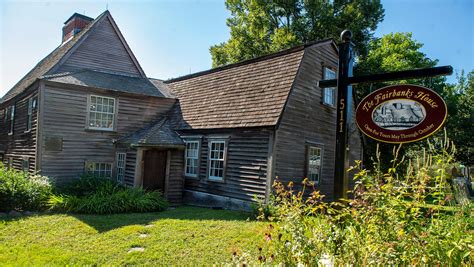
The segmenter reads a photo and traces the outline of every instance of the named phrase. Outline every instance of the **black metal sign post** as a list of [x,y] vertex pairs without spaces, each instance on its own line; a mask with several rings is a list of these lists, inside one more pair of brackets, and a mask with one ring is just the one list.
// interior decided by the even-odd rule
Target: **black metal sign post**
[[346,29],[341,35],[342,42],[339,45],[339,66],[337,87],[338,91],[337,106],[336,156],[335,169],[335,180],[334,189],[336,199],[341,198],[346,198],[347,190],[344,189],[348,187],[348,175],[346,170],[349,166],[348,130],[352,109],[352,87],[348,82],[348,77],[352,77],[353,61],[353,44],[351,41],[352,33]]
[[448,66],[411,70],[369,75],[356,77],[352,77],[353,64],[354,60],[353,45],[351,41],[352,33],[346,30],[341,33],[341,42],[339,45],[339,62],[338,79],[319,81],[319,88],[333,87],[337,85],[338,90],[337,107],[336,147],[334,195],[336,199],[347,197],[348,186],[349,182],[347,170],[349,166],[349,153],[350,149],[348,145],[348,129],[350,121],[352,118],[352,84],[363,83],[367,83],[379,81],[386,81],[438,76],[443,75],[451,75],[453,71],[452,67]]

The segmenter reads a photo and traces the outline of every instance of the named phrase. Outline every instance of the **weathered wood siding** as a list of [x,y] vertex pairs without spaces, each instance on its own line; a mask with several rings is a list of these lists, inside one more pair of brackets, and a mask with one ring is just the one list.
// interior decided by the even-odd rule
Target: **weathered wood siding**
[[83,69],[91,69],[109,72],[115,72],[123,74],[140,76],[140,72],[134,63],[113,27],[109,18],[105,18],[103,21],[97,22],[99,23],[89,34],[83,42],[79,46],[55,72],[77,71]]
[[[294,181],[296,185],[300,185],[305,175],[306,161],[306,146],[311,144],[319,146],[323,149],[321,176],[320,183],[317,187],[329,200],[333,197],[334,180],[335,140],[336,118],[336,108],[322,104],[322,98],[323,90],[317,86],[317,82],[323,78],[323,67],[337,69],[337,54],[330,44],[318,45],[307,48],[295,80],[278,128],[276,132],[275,157],[275,175],[284,182]],[[360,139],[352,136],[353,142],[360,143]],[[354,150],[353,154],[360,154]]]
[[184,169],[184,150],[171,150],[171,154],[169,176],[167,190],[167,199],[173,204],[178,205],[182,203],[182,199],[184,183],[184,179],[183,175]]
[[126,161],[125,172],[124,183],[129,186],[134,186],[136,160],[137,152],[135,149],[131,149],[127,151],[126,152]]
[[[238,129],[230,129],[228,130],[212,131],[212,130],[200,132],[195,130],[191,133],[182,134],[187,136],[198,135],[202,135],[201,141],[199,174],[198,178],[185,178],[185,189],[207,193],[249,201],[253,199],[254,195],[265,196],[269,142],[271,131],[266,129],[250,129],[246,130]],[[225,177],[223,182],[215,181],[209,181],[207,177],[208,157],[208,146],[209,140],[216,139],[222,140],[228,137],[228,148],[227,152]]]
[[[84,171],[85,161],[114,163],[115,155],[114,140],[142,128],[170,109],[176,100],[172,99],[128,95],[104,91],[90,91],[85,88],[61,88],[48,85],[44,88],[44,101],[43,132],[41,136],[41,149],[42,153],[41,164],[42,173],[55,178],[60,182],[65,182],[78,176]],[[91,94],[116,98],[117,103],[118,115],[116,122],[116,131],[111,132],[105,131],[88,130],[86,126],[86,120],[88,113],[87,107],[88,97]],[[62,138],[62,150],[54,151],[45,146],[45,138]],[[131,157],[127,156],[127,165],[132,164]],[[134,173],[126,170],[128,175]]]
[[[1,114],[0,121],[0,150],[4,150],[3,163],[5,164],[11,159],[13,160],[12,166],[18,170],[22,170],[22,163],[24,159],[28,159],[29,163],[29,172],[31,173],[35,172],[36,160],[36,141],[38,105],[39,101],[37,99],[37,107],[32,110],[31,130],[27,131],[28,109],[28,102],[31,97],[38,99],[38,83],[34,83],[31,87],[27,89],[25,94],[21,94],[9,101],[0,105]],[[15,105],[14,127],[13,134],[9,136],[9,124],[5,124],[5,109],[12,105]]]

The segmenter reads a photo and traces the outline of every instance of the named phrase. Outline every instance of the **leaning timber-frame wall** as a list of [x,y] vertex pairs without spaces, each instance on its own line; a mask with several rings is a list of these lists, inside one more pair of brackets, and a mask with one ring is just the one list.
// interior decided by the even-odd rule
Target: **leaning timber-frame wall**
[[[0,153],[3,154],[3,163],[7,166],[11,166],[16,169],[22,170],[24,161],[28,161],[28,170],[31,174],[37,170],[37,163],[36,159],[37,149],[37,140],[38,110],[39,106],[38,95],[38,82],[31,85],[22,93],[7,101],[0,104]],[[31,129],[27,131],[28,109],[29,98],[36,99],[36,108],[32,109],[31,120]],[[14,126],[12,135],[9,133],[10,129],[9,130],[10,113],[6,119],[6,109],[14,105],[15,106],[14,117]]]
[[[40,118],[40,133],[39,144],[40,154],[39,163],[42,174],[53,178],[62,183],[75,178],[84,171],[86,161],[112,163],[115,167],[115,146],[114,141],[125,135],[145,127],[161,115],[165,114],[173,105],[176,101],[175,99],[155,97],[135,94],[114,92],[114,91],[62,84],[51,82],[46,82],[41,86],[40,95],[42,108]],[[88,99],[91,94],[101,96],[116,98],[116,110],[115,127],[113,131],[93,130],[87,128]],[[133,164],[130,160],[136,155],[131,152],[130,159],[126,158],[127,168]],[[126,169],[127,177],[133,170]]]
[[[322,149],[321,172],[320,183],[316,186],[326,198],[325,200],[332,200],[334,192],[334,175],[336,112],[336,107],[329,106],[322,103],[323,90],[317,86],[319,80],[323,80],[323,71],[324,67],[337,71],[338,59],[338,54],[333,44],[318,44],[307,47],[302,60],[286,105],[276,132],[274,162],[274,177],[285,183],[293,180],[297,189],[306,175],[307,146],[316,146]],[[360,158],[362,147],[358,130],[353,120],[354,127],[351,138],[351,162]]]
[[[199,173],[198,177],[185,177],[185,183],[184,188],[186,192],[193,191],[233,199],[244,201],[251,201],[256,196],[265,197],[268,184],[268,173],[269,159],[271,159],[271,147],[274,130],[271,127],[261,128],[245,128],[202,130],[180,131],[181,137],[185,140],[196,140],[200,141]],[[225,140],[227,145],[226,149],[227,151],[225,161],[224,177],[223,181],[212,181],[208,179],[208,162],[209,140]],[[207,200],[200,198],[201,204],[209,204],[201,202]]]

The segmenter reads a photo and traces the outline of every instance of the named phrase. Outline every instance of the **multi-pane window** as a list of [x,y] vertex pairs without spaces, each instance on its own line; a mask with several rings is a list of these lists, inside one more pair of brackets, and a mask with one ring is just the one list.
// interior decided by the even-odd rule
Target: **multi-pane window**
[[[329,88],[324,88],[323,91],[323,103],[331,106],[335,106],[336,102],[336,89],[333,87]],[[323,79],[326,80],[332,79],[336,79],[336,72],[326,67],[324,69],[324,75]]]
[[224,178],[224,173],[225,151],[225,141],[210,141],[209,144],[209,161],[208,170],[209,168],[208,179],[211,180],[223,180]]
[[126,158],[126,153],[121,153],[121,152],[116,154],[116,178],[119,183],[123,183],[125,174]]
[[96,177],[112,178],[112,163],[96,162],[89,162],[87,165],[87,169],[86,171],[90,174]]
[[23,158],[22,163],[22,169],[23,171],[28,172],[29,170],[29,159],[27,158]]
[[9,107],[6,112],[6,119],[5,123],[6,123],[9,130],[8,134],[13,134],[14,127],[15,109],[15,105],[13,105]]
[[318,147],[313,146],[309,146],[308,148],[307,163],[307,178],[312,181],[319,183],[320,181],[321,169],[322,153],[322,149]]
[[199,145],[200,145],[199,141],[186,141],[185,160],[185,175],[188,176],[192,177],[196,177],[198,176],[199,160]]
[[28,99],[27,120],[26,131],[30,131],[32,126],[32,119],[33,111],[36,107],[36,98],[32,98],[34,97]]
[[99,129],[112,130],[114,129],[115,107],[115,99],[113,98],[90,95],[89,118],[89,128],[94,129]]
[[13,161],[14,161],[13,157],[9,157],[7,166],[8,166],[9,169],[12,169],[13,167]]

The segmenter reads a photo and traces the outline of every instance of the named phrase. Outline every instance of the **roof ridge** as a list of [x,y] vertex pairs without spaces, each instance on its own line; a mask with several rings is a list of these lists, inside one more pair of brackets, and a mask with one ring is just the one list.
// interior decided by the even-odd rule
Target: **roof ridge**
[[68,72],[56,73],[50,74],[46,74],[39,77],[39,79],[48,79],[52,78],[63,77],[79,73],[87,71],[85,70],[78,70],[80,71]]
[[[152,124],[152,125],[149,129],[145,130],[145,134],[145,135],[143,139],[146,140],[150,137],[150,135],[154,134],[156,132],[163,126],[165,122],[168,119],[165,114],[164,116],[160,116],[160,118],[156,123]],[[148,133],[146,131],[149,130]]]
[[272,53],[256,57],[256,58],[249,59],[225,65],[194,73],[162,81],[165,83],[171,83],[180,81],[216,72],[250,64],[263,61],[274,58],[298,52],[310,46],[330,41],[334,42],[334,38],[328,38],[326,39],[320,40],[306,43],[286,49],[282,50]]
[[[7,91],[1,99],[0,104],[13,98],[17,95],[21,93],[33,83],[41,77],[41,76],[46,74],[53,69],[70,50],[86,35],[86,33],[96,25],[98,21],[102,19],[105,15],[109,14],[109,10],[102,13],[88,25],[80,32],[70,40],[66,43],[62,43],[42,59],[14,85],[11,89]],[[45,65],[47,60],[50,60],[53,59],[51,66],[46,66],[46,68],[37,74],[33,73]],[[61,52],[61,48],[65,50],[62,56],[55,58],[56,54]],[[19,87],[26,87],[17,92],[14,91]],[[21,86],[26,80],[26,85]],[[27,81],[29,79],[34,79],[31,81]]]

